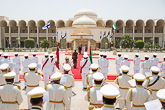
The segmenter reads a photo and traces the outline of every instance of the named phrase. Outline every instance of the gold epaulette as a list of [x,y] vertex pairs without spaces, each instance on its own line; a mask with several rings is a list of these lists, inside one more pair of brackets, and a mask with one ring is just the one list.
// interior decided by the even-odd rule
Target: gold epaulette
[[16,85],[19,90],[21,90],[21,89],[20,85]]
[[116,78],[116,83],[119,85],[118,79],[119,75],[117,75]]
[[148,76],[146,77],[147,81],[150,77]]
[[23,78],[26,83],[25,77],[25,74],[28,72],[24,72]]
[[165,80],[165,77],[163,77],[164,78]]
[[66,90],[68,89],[66,85],[63,85]]
[[87,91],[89,91],[91,87],[90,85],[88,88],[87,86]]
[[149,90],[149,91],[152,96],[152,90],[148,88],[146,89]]
[[95,110],[95,107],[92,105],[90,105],[89,108],[89,110]]
[[127,108],[123,108],[122,110],[127,110]]
[[74,73],[73,75],[72,73],[73,79],[75,77]]
[[45,87],[45,90],[47,90],[47,86],[51,83],[47,83]]

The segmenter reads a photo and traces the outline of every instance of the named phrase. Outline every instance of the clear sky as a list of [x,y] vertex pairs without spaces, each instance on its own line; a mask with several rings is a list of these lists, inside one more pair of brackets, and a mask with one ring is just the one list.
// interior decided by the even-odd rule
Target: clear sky
[[0,0],[0,16],[6,16],[10,18],[8,19],[22,20],[20,19],[28,20],[32,19],[37,20],[43,19],[44,20],[51,20],[49,19],[57,20],[61,19],[64,20],[68,20],[68,18],[72,18],[76,12],[76,11],[84,8],[88,8],[93,10],[94,11],[98,14],[98,17],[103,18],[103,20],[111,19],[114,20],[121,19],[125,20],[130,19],[136,20],[137,19],[165,19],[165,0]]

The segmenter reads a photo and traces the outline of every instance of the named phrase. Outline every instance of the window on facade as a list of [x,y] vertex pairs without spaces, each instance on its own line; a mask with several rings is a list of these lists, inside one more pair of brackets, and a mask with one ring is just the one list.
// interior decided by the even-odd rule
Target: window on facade
[[25,33],[25,30],[23,30],[23,33]]
[[135,33],[137,33],[137,30],[135,30]]
[[150,29],[149,31],[148,29],[148,33],[151,33]]
[[141,34],[142,32],[142,30],[138,30],[140,31]]
[[37,30],[35,30],[35,33],[37,33]]
[[52,33],[54,33],[54,30],[52,30]]
[[33,30],[31,30],[31,33],[33,33]]
[[119,30],[117,30],[117,33],[119,33]]

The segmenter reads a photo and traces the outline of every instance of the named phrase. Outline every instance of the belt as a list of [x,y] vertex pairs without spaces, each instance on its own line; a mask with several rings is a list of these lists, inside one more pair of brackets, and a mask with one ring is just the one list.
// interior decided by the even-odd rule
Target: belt
[[98,104],[90,103],[90,105],[97,106],[97,107],[101,107],[105,104]]
[[121,89],[128,90],[130,88],[126,88],[118,87]]
[[134,104],[131,106],[136,107],[145,107],[145,105],[134,105]]
[[26,85],[29,87],[38,87],[39,85],[40,84],[36,85]]
[[17,104],[17,101],[9,102],[11,101],[2,101],[3,104]]
[[154,89],[150,89],[153,91],[158,91],[160,90]]
[[63,103],[63,101],[55,101],[49,100],[50,103]]
[[72,86],[68,87],[66,88],[72,88]]

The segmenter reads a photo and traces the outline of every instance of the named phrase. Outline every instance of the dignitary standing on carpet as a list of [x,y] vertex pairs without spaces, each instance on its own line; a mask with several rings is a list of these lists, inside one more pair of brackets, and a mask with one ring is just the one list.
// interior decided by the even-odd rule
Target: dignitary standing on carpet
[[73,64],[74,69],[76,69],[77,65],[78,53],[75,51],[77,50],[75,50],[72,55],[73,62],[74,66]]
[[140,72],[140,65],[141,59],[139,57],[139,53],[137,53],[136,52],[135,57],[133,61],[134,65],[134,69],[133,67],[134,71],[134,75],[135,74]]
[[0,86],[0,99],[1,103],[0,106],[0,110],[19,110],[19,105],[23,102],[23,98],[21,94],[20,87],[21,86],[15,85],[13,84],[14,80],[14,78],[16,75],[16,73],[14,72],[9,72],[11,73],[6,73],[4,76],[7,84],[3,85],[5,86]]
[[121,53],[117,53],[118,56],[115,61],[116,67],[116,71],[118,76],[120,73],[121,63],[123,60],[122,56],[121,58]]

